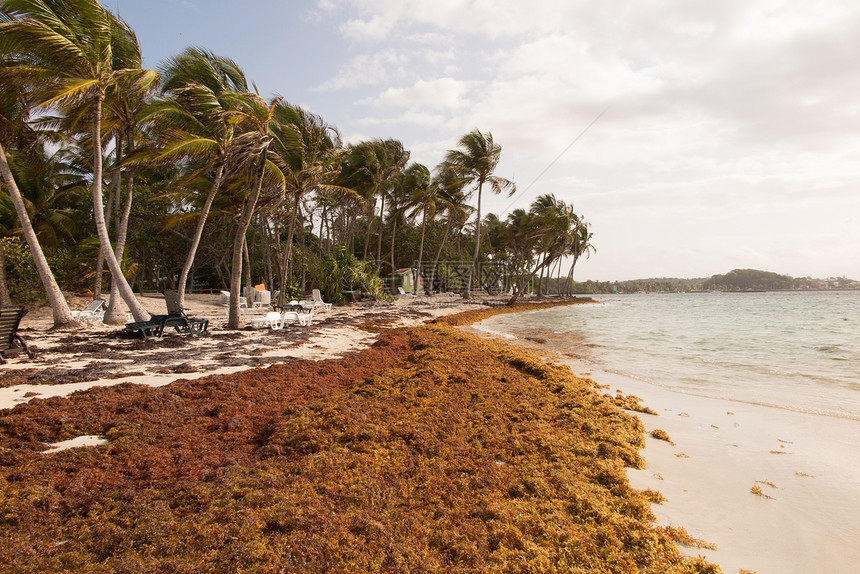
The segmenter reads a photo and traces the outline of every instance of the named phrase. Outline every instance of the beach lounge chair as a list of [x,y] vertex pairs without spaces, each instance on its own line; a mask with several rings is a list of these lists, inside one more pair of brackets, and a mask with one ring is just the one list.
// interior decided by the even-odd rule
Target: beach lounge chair
[[270,306],[271,302],[271,292],[266,290],[255,290],[253,304],[254,308],[261,308]]
[[327,303],[323,301],[320,290],[318,289],[312,289],[312,300],[314,304],[314,310],[318,308],[327,311],[331,309],[332,305],[331,303]]
[[279,330],[284,327],[285,317],[276,311],[270,311],[263,317],[256,317],[251,320],[251,326],[269,326],[273,330]]
[[16,355],[23,349],[29,358],[33,358],[35,355],[30,349],[22,337],[17,332],[21,319],[27,311],[23,305],[12,305],[0,308],[0,364],[6,364],[5,357]]
[[73,318],[78,321],[87,322],[102,321],[105,311],[103,308],[105,301],[98,299],[91,302],[82,310],[72,311]]
[[164,294],[168,315],[153,315],[148,321],[128,323],[125,327],[129,331],[141,333],[145,338],[154,337],[162,337],[165,327],[174,327],[178,333],[197,335],[207,331],[209,320],[203,319],[188,317],[184,310],[179,304],[178,292],[168,289]]
[[310,326],[313,319],[313,313],[304,309],[299,308],[294,310],[288,310],[284,312],[284,322],[290,324],[296,323],[302,326]]

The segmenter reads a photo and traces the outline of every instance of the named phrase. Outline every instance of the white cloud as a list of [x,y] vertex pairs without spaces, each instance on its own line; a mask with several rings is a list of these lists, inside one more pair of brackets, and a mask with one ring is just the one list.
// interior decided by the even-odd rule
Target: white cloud
[[[435,2],[384,0],[325,0],[330,16],[344,12],[342,32],[356,54],[327,87],[376,86],[375,96],[354,98],[369,121],[393,131],[425,155],[445,153],[465,131],[479,126],[504,147],[500,175],[517,177],[523,189],[608,105],[607,114],[518,201],[525,204],[538,193],[556,192],[571,198],[593,224],[600,254],[582,266],[600,270],[596,278],[659,274],[640,267],[655,263],[628,251],[646,236],[658,261],[680,273],[707,264],[706,275],[745,264],[805,275],[802,265],[837,264],[840,258],[855,261],[853,268],[830,271],[860,276],[860,231],[851,231],[860,211],[854,185],[860,178],[860,50],[860,5],[844,0],[820,0],[801,3],[788,0],[661,0],[645,3],[628,0],[587,1],[449,0]],[[808,245],[797,238],[801,226],[808,227]],[[494,197],[489,202],[501,210],[510,201]],[[810,194],[826,198],[810,203]]]
[[358,55],[339,67],[337,76],[323,83],[317,90],[324,91],[334,91],[366,85],[375,85],[402,77],[405,72],[406,57],[396,50],[387,49],[370,55],[366,54]]
[[466,83],[449,78],[440,78],[432,81],[420,80],[410,87],[404,88],[388,88],[377,97],[381,105],[411,108],[438,108],[455,110],[464,107],[464,97],[468,89]]

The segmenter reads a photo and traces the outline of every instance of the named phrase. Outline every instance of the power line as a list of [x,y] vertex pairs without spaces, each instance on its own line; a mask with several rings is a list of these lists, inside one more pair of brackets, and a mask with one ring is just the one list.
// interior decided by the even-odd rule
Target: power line
[[527,191],[554,165],[580,138],[584,136],[587,131],[608,111],[609,106],[607,106],[572,140],[569,145],[557,155],[538,175],[530,184],[514,197],[508,206],[500,212],[500,216],[505,214],[518,199]]

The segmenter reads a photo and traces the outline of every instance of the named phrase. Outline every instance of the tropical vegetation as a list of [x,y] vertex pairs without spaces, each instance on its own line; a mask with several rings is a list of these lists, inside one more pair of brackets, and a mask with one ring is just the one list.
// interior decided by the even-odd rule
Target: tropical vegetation
[[122,323],[118,302],[123,301],[138,321],[148,318],[134,291],[177,289],[182,297],[194,288],[230,290],[229,328],[238,328],[241,288],[261,283],[279,294],[276,303],[320,287],[337,303],[357,289],[378,297],[395,286],[378,280],[405,268],[414,270],[413,292],[438,290],[509,292],[514,300],[526,291],[545,292],[552,277],[565,283],[562,292],[573,293],[572,273],[578,259],[593,252],[588,224],[569,205],[551,195],[539,197],[530,208],[502,217],[483,213],[483,192],[514,193],[516,184],[496,174],[502,149],[490,133],[475,129],[462,136],[434,169],[414,162],[400,140],[375,138],[346,145],[334,124],[280,97],[259,95],[236,61],[192,46],[152,70],[144,69],[140,46],[132,28],[96,0],[5,0],[0,7],[0,246],[0,303],[42,299],[52,307],[55,327],[73,322],[64,293],[90,291],[96,299],[111,290],[106,322]]

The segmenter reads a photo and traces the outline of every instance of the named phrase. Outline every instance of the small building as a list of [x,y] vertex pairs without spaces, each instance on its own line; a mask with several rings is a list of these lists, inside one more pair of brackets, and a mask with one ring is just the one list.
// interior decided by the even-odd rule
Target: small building
[[[406,293],[412,293],[414,290],[414,279],[417,274],[415,268],[402,268],[394,271],[393,278],[393,287],[396,292],[398,287],[402,287]],[[423,279],[419,274],[418,279],[418,290],[419,292],[423,290]]]

